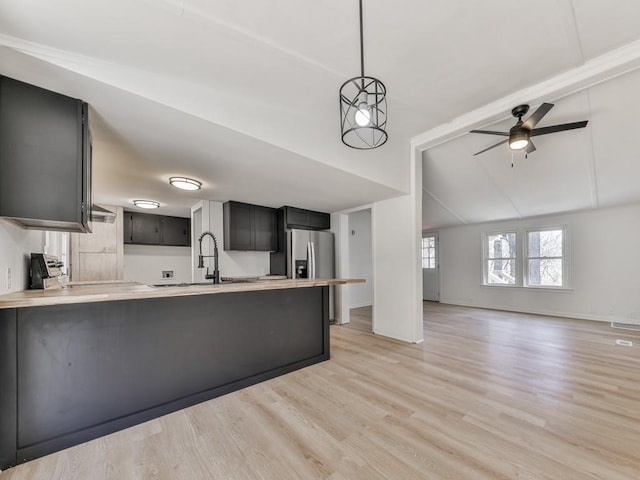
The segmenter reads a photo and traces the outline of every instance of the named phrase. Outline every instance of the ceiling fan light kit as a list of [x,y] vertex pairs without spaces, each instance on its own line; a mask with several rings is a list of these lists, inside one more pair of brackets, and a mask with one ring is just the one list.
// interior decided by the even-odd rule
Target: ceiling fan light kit
[[343,144],[356,149],[373,149],[381,146],[387,141],[388,137],[386,130],[387,117],[386,88],[381,81],[373,77],[365,76],[364,68],[363,29],[362,0],[359,0],[361,75],[348,80],[341,86],[339,96],[340,101],[341,135]]
[[508,142],[508,145],[511,150],[524,150],[528,154],[536,150],[536,148],[531,139],[531,137],[575,129],[583,128],[587,125],[588,121],[583,121],[538,128],[534,128],[551,109],[555,105],[548,103],[543,103],[524,123],[521,118],[529,111],[529,105],[524,104],[517,106],[512,109],[512,115],[518,119],[516,124],[507,132],[484,130],[471,130],[471,133],[478,133],[508,137],[509,138],[497,143],[474,154],[475,156]]

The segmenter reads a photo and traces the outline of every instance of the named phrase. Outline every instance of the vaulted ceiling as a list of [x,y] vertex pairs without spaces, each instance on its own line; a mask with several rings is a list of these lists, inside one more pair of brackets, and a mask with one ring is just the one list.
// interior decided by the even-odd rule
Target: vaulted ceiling
[[[556,98],[527,97],[526,90],[640,40],[640,3],[633,0],[541,0],[536,2],[421,0],[364,0],[366,72],[381,79],[389,90],[390,141],[375,151],[354,151],[340,143],[337,93],[342,82],[359,73],[358,0],[259,0],[240,2],[233,0],[20,0],[0,0],[0,73],[90,102],[95,158],[94,190],[96,202],[129,206],[133,197],[160,200],[163,214],[184,214],[200,198],[223,201],[230,199],[274,206],[288,204],[334,212],[409,192],[409,160],[411,140],[520,92],[519,103],[556,102],[543,124],[589,119],[588,128],[536,140],[538,150],[526,160],[516,157],[513,169],[507,147],[473,157],[473,153],[491,144],[495,138],[461,133],[430,142],[423,154],[423,225],[429,228],[639,201],[631,179],[637,175],[630,135],[624,138],[620,128],[635,125],[634,71],[597,85],[556,93]],[[470,121],[465,127],[507,128],[513,123],[506,105]],[[185,194],[167,186],[170,175],[188,175],[204,181],[203,191]]]

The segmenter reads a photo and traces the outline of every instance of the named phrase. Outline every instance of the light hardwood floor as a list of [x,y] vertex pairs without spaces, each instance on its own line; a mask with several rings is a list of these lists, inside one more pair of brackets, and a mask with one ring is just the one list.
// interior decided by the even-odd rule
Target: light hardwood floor
[[[611,329],[607,324],[457,307],[425,302],[425,343],[409,345],[379,337],[352,327],[331,326],[332,352],[331,360],[17,467],[0,474],[0,480],[37,479],[190,479],[462,479],[637,480],[640,476],[640,347],[640,333]],[[615,346],[617,338],[634,341],[634,347]],[[354,313],[366,318],[366,309]]]

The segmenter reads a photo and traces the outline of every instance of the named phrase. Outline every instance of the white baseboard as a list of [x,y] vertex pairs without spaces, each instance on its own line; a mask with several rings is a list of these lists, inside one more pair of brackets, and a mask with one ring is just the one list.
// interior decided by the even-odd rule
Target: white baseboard
[[477,303],[472,303],[455,300],[441,299],[439,303],[467,307],[489,309],[503,311],[510,311],[519,313],[548,316],[588,320],[611,323],[611,322],[630,323],[628,320],[621,319],[610,316],[596,315],[574,312],[556,311],[540,309],[522,308],[515,306],[494,305],[496,304],[488,305]]
[[363,302],[353,303],[350,304],[350,308],[357,308],[371,306],[373,305],[372,301],[367,301]]

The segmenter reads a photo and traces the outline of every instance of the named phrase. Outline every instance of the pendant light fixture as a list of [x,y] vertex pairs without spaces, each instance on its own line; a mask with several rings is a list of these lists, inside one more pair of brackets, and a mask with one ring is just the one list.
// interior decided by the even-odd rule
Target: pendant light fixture
[[361,75],[350,79],[341,86],[340,92],[341,137],[344,144],[350,147],[358,149],[373,149],[381,146],[387,141],[388,137],[386,130],[387,117],[386,88],[382,82],[370,76],[365,76],[364,69],[363,24],[362,0],[359,0]]

